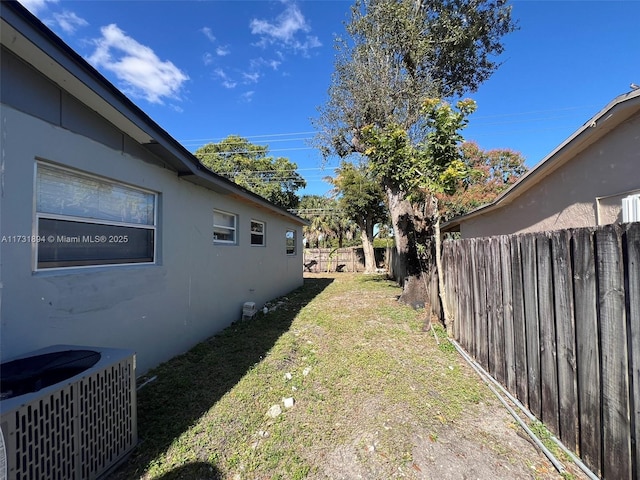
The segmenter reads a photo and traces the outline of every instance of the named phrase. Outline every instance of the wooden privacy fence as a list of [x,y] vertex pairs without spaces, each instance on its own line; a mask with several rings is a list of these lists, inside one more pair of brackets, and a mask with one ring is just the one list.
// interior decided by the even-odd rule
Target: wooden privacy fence
[[544,233],[449,241],[442,246],[448,306],[454,318],[454,337],[472,356],[513,394],[567,446],[579,454],[586,465],[605,479],[632,479],[640,474],[640,223]]
[[[333,272],[337,271],[352,272],[361,272],[365,270],[364,255],[362,247],[346,247],[337,249],[323,248],[305,248],[303,261],[304,271],[313,272]],[[374,248],[377,267],[386,270],[389,263],[390,248]]]

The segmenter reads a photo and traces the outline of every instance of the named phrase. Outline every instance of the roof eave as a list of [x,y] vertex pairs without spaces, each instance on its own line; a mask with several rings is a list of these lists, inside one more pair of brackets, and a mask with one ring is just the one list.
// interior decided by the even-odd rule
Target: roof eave
[[558,168],[574,157],[607,133],[640,111],[640,90],[635,90],[616,97],[599,112],[584,124],[569,137],[515,183],[492,202],[463,215],[456,217],[442,225],[441,230],[445,232],[459,231],[459,226],[465,221],[501,208],[509,204]]
[[196,157],[171,136],[101,74],[24,7],[17,2],[1,1],[0,8],[2,44],[28,62],[63,89],[103,117],[160,159],[181,178],[221,194],[231,195],[277,214],[302,225],[308,224],[305,220],[205,168]]

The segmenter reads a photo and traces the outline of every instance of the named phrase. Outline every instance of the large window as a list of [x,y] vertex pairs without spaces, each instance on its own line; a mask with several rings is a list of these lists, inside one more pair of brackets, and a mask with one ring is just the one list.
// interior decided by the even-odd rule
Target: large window
[[217,210],[214,210],[214,243],[227,244],[236,244],[237,216],[234,214]]
[[286,254],[289,255],[295,255],[296,253],[296,234],[295,230],[287,230],[286,233]]
[[36,179],[36,264],[38,269],[140,263],[153,263],[155,259],[156,215],[157,194],[83,173],[43,163],[38,163]]
[[265,246],[265,223],[255,220],[251,220],[251,245],[256,246]]

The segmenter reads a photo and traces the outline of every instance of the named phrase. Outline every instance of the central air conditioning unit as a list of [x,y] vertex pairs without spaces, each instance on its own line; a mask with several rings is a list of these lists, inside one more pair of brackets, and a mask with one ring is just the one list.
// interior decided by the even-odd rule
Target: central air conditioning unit
[[135,361],[135,352],[117,349],[69,346],[52,346],[2,364],[0,403],[0,427],[4,441],[6,478],[10,480],[40,480],[50,479],[73,480],[91,480],[100,478],[124,460],[137,443],[137,427]]
[[640,194],[635,194],[622,198],[622,223],[640,222]]

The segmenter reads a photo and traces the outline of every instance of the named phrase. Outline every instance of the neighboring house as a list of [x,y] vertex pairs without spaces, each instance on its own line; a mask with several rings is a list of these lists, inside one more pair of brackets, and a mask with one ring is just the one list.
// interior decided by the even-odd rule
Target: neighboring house
[[42,23],[17,3],[1,2],[1,69],[0,268],[1,358],[5,360],[48,345],[63,344],[125,348],[137,351],[138,374],[184,351],[241,318],[244,301],[256,302],[257,307],[303,284],[302,226],[307,222],[202,167],[196,158],[162,129]]
[[636,90],[617,97],[559,146],[550,154],[493,202],[466,215],[455,218],[443,226],[443,231],[459,231],[463,238],[479,237],[530,232],[545,231],[619,223],[623,221],[622,203],[624,198],[629,219],[638,221],[640,213],[640,90]]

